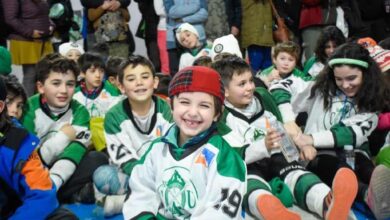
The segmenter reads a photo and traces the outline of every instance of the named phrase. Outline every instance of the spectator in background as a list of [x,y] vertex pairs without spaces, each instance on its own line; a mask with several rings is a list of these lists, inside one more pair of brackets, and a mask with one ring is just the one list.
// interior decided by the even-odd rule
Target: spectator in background
[[180,53],[178,51],[177,46],[175,39],[175,33],[174,29],[178,27],[181,24],[186,22],[192,24],[196,29],[199,35],[199,40],[202,42],[206,42],[206,37],[204,27],[204,22],[208,19],[207,5],[206,0],[190,0],[186,1],[164,0],[164,6],[166,10],[167,14],[167,46],[169,58],[169,62],[170,72],[172,76],[178,71]]
[[169,74],[170,70],[169,69],[169,58],[167,48],[167,35],[166,14],[163,2],[163,0],[155,0],[153,2],[154,4],[154,8],[156,13],[159,17],[159,22],[157,28],[157,40],[159,51],[161,68],[161,72],[165,74]]
[[242,21],[242,29],[241,44],[242,48],[247,49],[248,51],[250,66],[254,72],[258,72],[259,70],[263,70],[272,65],[271,54],[271,48],[274,43],[272,35],[272,12],[271,7],[268,0],[242,0],[242,10],[243,14]]
[[5,22],[13,29],[9,36],[10,42],[10,51],[12,55],[12,63],[16,65],[22,65],[23,71],[23,85],[28,96],[35,94],[36,84],[36,77],[35,65],[42,56],[53,52],[53,48],[50,39],[50,37],[54,29],[54,25],[49,18],[49,6],[47,1],[41,0],[25,0],[22,5],[19,1],[10,1],[2,0],[4,11]]
[[390,1],[380,0],[367,1],[365,0],[356,0],[358,4],[363,22],[368,27],[368,31],[365,35],[371,37],[378,42],[390,36]]
[[208,40],[213,41],[217,38],[230,34],[232,34],[236,37],[238,37],[240,33],[241,25],[241,19],[242,15],[241,2],[240,0],[208,0],[208,9],[209,15],[207,20],[205,26],[206,35]]
[[74,42],[68,42],[61,44],[59,47],[59,53],[63,56],[69,59],[73,60],[77,63],[78,60],[81,55],[84,54],[84,50],[81,45],[78,44]]
[[317,41],[315,51],[315,55],[313,56],[305,63],[303,72],[314,77],[318,75],[323,69],[327,63],[328,58],[330,57],[336,48],[346,42],[346,40],[342,32],[335,26],[328,26],[323,29],[321,34]]
[[4,17],[2,2],[1,0],[0,2],[0,27],[3,27],[0,30],[0,46],[7,47],[7,41],[6,43],[8,33],[5,25],[6,25]]
[[154,0],[134,0],[138,3],[138,7],[142,15],[142,19],[139,25],[136,36],[144,39],[149,60],[152,62],[157,72],[161,72],[161,67],[159,51],[157,39],[157,29],[159,22],[159,17],[156,13],[154,9]]
[[[94,30],[92,24],[92,22],[89,22],[87,18],[87,24],[86,26],[88,34],[87,35],[85,44],[87,49],[88,50],[95,45],[96,41],[94,34]],[[86,16],[88,14],[87,12],[89,8],[95,9],[100,7],[104,4],[105,0],[80,0],[81,3],[85,10],[84,12]],[[123,9],[127,8],[130,4],[131,0],[111,0],[111,5],[110,9],[112,10],[116,10],[119,8],[123,8]],[[135,49],[133,48],[135,47],[131,48],[131,44],[129,47],[129,52],[131,52]]]

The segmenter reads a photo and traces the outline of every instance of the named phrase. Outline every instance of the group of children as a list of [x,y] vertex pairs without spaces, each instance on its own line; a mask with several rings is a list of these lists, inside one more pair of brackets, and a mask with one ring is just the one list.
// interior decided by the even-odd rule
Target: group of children
[[[187,219],[191,218],[242,219],[301,219],[299,214],[288,209],[294,204],[323,219],[347,219],[354,201],[365,203],[379,220],[390,217],[389,188],[385,186],[390,180],[390,169],[383,165],[374,165],[371,160],[368,138],[378,124],[378,113],[384,111],[386,88],[382,73],[366,48],[358,44],[334,40],[334,30],[325,30],[331,33],[324,43],[324,54],[316,60],[324,66],[312,62],[305,73],[296,68],[300,48],[293,42],[281,43],[273,48],[273,67],[258,74],[262,82],[253,74],[249,65],[239,56],[226,53],[232,45],[215,43],[209,52],[201,45],[193,42],[194,36],[190,36],[191,27],[184,26],[176,32],[181,45],[188,47],[194,53],[212,53],[212,61],[193,62],[174,75],[169,84],[167,97],[156,95],[159,79],[150,61],[145,57],[134,55],[126,59],[109,58],[106,63],[99,55],[75,49],[80,55],[76,62],[58,54],[48,55],[37,64],[38,80],[37,85],[38,93],[27,100],[22,88],[14,79],[0,80],[1,97],[0,101],[1,163],[8,165],[0,168],[0,198],[13,198],[14,194],[18,195],[19,203],[0,203],[1,216],[15,218],[35,216],[39,219],[59,213],[72,219],[72,214],[58,207],[57,197],[60,203],[96,203],[102,206],[106,216],[123,212],[125,219]],[[287,160],[282,151],[282,139],[290,137],[298,149],[301,160]],[[355,162],[353,166],[346,163],[343,148],[347,144],[355,148]],[[46,209],[31,209],[27,212],[24,207],[38,203],[50,203]],[[307,121],[303,128],[296,123],[297,115],[307,113]],[[285,131],[276,128],[278,121],[284,125]],[[3,185],[11,189],[5,191]]]

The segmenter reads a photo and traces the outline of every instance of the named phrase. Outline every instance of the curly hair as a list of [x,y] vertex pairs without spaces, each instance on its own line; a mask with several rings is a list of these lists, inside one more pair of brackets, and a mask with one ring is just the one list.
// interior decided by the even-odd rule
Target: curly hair
[[346,39],[340,29],[335,26],[326,26],[322,31],[320,36],[317,41],[315,50],[315,54],[318,61],[324,64],[326,64],[328,57],[325,52],[326,46],[329,41],[334,42],[336,46],[336,47],[341,45],[345,43]]
[[337,48],[333,54],[329,59],[330,60],[337,58],[348,58],[363,61],[369,63],[367,68],[352,64],[336,64],[332,67],[326,65],[325,69],[317,76],[316,81],[311,91],[310,97],[312,98],[316,95],[321,94],[324,98],[324,105],[327,110],[331,107],[331,98],[334,97],[339,89],[335,81],[334,68],[346,65],[352,68],[357,68],[362,71],[363,77],[363,81],[361,86],[354,98],[354,101],[357,105],[359,111],[378,112],[383,108],[384,95],[383,95],[385,87],[383,81],[383,76],[378,66],[370,56],[368,51],[360,45],[355,43],[346,43]]

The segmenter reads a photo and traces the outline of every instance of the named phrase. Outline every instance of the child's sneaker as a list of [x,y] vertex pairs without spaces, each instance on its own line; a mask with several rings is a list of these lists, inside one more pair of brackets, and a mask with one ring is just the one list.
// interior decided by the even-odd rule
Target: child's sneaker
[[104,216],[112,216],[117,214],[122,213],[123,206],[126,196],[127,195],[108,195],[105,197],[104,204]]
[[325,198],[324,203],[324,207],[325,219],[330,220],[345,220],[348,218],[350,210],[357,193],[358,187],[357,179],[355,174],[352,169],[344,168],[340,168],[337,172],[333,180],[332,187],[332,192]]
[[390,217],[390,189],[389,185],[390,181],[390,169],[383,165],[378,165],[374,170],[371,178],[368,190],[367,197],[366,201],[371,210],[374,214],[377,219],[386,219]]
[[257,207],[263,219],[268,220],[301,220],[300,216],[296,213],[291,211],[284,206],[278,198],[272,195],[265,194],[267,195],[262,195],[258,197],[257,203]]

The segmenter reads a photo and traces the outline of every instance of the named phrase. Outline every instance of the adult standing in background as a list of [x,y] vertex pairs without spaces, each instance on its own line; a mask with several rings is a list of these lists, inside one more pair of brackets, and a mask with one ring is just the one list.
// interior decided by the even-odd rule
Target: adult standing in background
[[250,65],[253,71],[256,72],[264,69],[272,65],[271,54],[271,48],[274,44],[273,37],[272,22],[272,14],[271,5],[269,4],[269,0],[242,0],[242,21],[241,44],[242,48],[247,49],[248,51]]
[[1,26],[0,31],[0,46],[7,47],[7,41],[6,43],[7,38],[7,34],[6,30],[7,31],[5,26],[4,15],[2,3],[0,0],[0,28]]
[[3,9],[5,21],[12,29],[12,31],[7,38],[10,40],[10,51],[12,55],[12,63],[16,65],[22,65],[23,73],[23,85],[28,96],[30,96],[34,94],[36,87],[36,77],[35,64],[45,55],[53,52],[53,48],[50,39],[50,37],[54,29],[54,25],[49,18],[49,6],[47,1],[43,0],[23,0],[23,4],[18,0],[10,1],[2,0]]
[[205,25],[205,28],[207,39],[213,41],[217,38],[230,34],[232,34],[236,37],[238,37],[240,33],[241,27],[242,12],[241,5],[241,0],[208,0],[208,18]]
[[[157,39],[157,27],[159,23],[159,17],[156,13],[154,6],[154,0],[134,0],[138,3],[138,7],[142,15],[142,19],[139,25],[139,27],[137,32],[137,36],[144,39],[149,60],[153,63],[154,67],[157,72],[161,72],[161,68],[160,57]],[[141,31],[139,30],[144,29]]]
[[166,10],[167,14],[167,46],[169,58],[169,62],[170,72],[172,76],[178,71],[179,63],[179,59],[180,55],[178,51],[178,46],[176,43],[175,33],[174,29],[178,27],[181,23],[189,23],[195,27],[198,32],[199,36],[199,40],[204,43],[206,42],[206,37],[204,28],[204,24],[208,17],[207,4],[206,0],[164,0],[164,6]]
[[[87,20],[87,24],[85,28],[87,28],[86,45],[87,50],[92,49],[96,41],[94,34],[94,30],[92,22],[88,22],[88,18],[84,18]],[[81,3],[84,8],[84,12],[86,16],[88,13],[88,9],[92,8],[95,9],[102,7],[106,0],[80,0]],[[110,10],[114,11],[120,8],[122,8],[127,9],[127,8],[130,4],[131,0],[107,0],[111,2],[110,5],[111,5]],[[134,48],[129,47],[129,53],[131,53],[134,49]]]
[[390,0],[369,0],[371,1],[363,0],[357,0],[363,22],[368,28],[368,33],[364,36],[369,36],[378,42],[390,36]]

